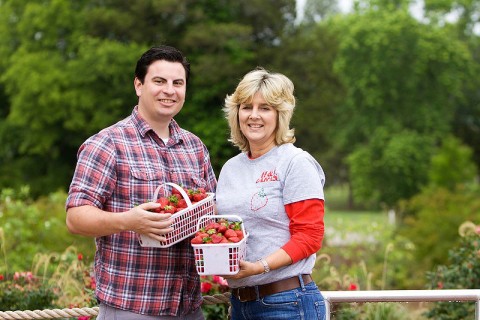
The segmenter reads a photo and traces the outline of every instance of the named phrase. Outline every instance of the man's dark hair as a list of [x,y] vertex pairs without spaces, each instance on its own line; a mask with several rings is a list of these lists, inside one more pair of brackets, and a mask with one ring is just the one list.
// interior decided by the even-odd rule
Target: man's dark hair
[[178,62],[182,64],[185,70],[186,76],[186,82],[188,83],[189,78],[190,74],[190,64],[185,57],[182,52],[175,48],[170,46],[163,45],[161,46],[156,46],[151,48],[144,53],[137,62],[135,70],[135,77],[139,79],[141,83],[144,83],[145,77],[149,66],[154,62],[159,60],[163,60],[171,62]]

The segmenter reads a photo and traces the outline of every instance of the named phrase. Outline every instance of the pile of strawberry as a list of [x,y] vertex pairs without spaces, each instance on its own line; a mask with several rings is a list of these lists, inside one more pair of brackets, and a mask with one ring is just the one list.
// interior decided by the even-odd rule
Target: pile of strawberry
[[244,238],[244,234],[241,226],[242,222],[240,221],[230,221],[220,217],[217,221],[213,221],[209,223],[203,228],[196,232],[195,237],[191,240],[191,244],[212,244],[233,243],[237,243]]
[[[160,207],[152,210],[153,212],[162,213],[175,213],[180,211],[188,207],[186,201],[178,189],[174,188],[173,187],[172,192],[169,196],[164,197],[160,197],[155,201],[161,204]],[[183,188],[183,189],[188,196],[190,201],[191,201],[192,205],[204,199],[208,196],[204,188],[193,189]]]

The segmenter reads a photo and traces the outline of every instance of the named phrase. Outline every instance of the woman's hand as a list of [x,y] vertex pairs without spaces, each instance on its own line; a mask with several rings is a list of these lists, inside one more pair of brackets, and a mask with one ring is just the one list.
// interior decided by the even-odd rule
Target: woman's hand
[[223,275],[222,277],[226,279],[240,279],[254,275],[261,274],[263,273],[264,269],[263,265],[260,261],[252,262],[245,261],[241,260],[239,263],[240,270],[237,274],[231,275]]

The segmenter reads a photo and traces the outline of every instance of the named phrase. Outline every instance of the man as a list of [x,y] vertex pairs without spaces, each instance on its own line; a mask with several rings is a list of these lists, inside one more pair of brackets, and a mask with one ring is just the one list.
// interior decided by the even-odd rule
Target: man
[[134,86],[138,101],[130,116],[92,136],[83,143],[78,152],[78,160],[66,203],[67,214],[66,223],[70,232],[81,235],[95,237],[97,247],[95,258],[96,296],[100,304],[98,319],[203,319],[199,276],[196,272],[193,252],[188,239],[167,248],[141,247],[138,240],[140,233],[163,242],[165,233],[172,231],[170,214],[160,214],[149,211],[160,206],[151,199],[156,188],[166,182],[173,182],[187,188],[202,188],[213,193],[217,183],[210,161],[208,150],[198,137],[180,127],[173,118],[182,108],[185,102],[186,88],[190,73],[190,64],[179,50],[168,46],[152,47],[142,55],[136,64]]

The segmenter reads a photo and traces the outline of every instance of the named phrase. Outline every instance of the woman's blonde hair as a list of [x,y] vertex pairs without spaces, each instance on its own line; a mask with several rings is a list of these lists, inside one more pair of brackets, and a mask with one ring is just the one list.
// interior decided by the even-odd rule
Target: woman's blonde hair
[[251,103],[254,95],[258,92],[262,95],[266,102],[276,110],[278,114],[275,136],[275,141],[276,145],[295,142],[294,129],[290,129],[290,122],[295,107],[294,86],[291,80],[283,74],[270,72],[262,68],[256,68],[245,75],[238,85],[234,93],[226,96],[225,103],[223,109],[230,128],[230,141],[242,151],[245,152],[250,151],[250,147],[248,141],[241,131],[238,116],[239,106],[244,103]]

